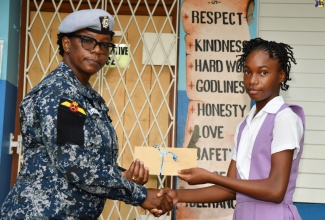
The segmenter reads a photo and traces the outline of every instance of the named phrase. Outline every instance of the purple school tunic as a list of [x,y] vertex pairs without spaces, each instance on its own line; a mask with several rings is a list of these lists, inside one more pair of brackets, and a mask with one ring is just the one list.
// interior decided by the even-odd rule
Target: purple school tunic
[[[293,204],[292,200],[295,189],[298,172],[298,167],[303,148],[304,138],[304,133],[300,143],[300,150],[296,159],[293,160],[288,187],[283,201],[278,204],[276,203],[257,200],[240,193],[235,194],[237,203],[233,219],[236,220],[302,220],[296,208]],[[275,120],[276,114],[268,114],[265,119],[256,137],[251,158],[251,164],[250,168],[249,179],[266,179],[269,175],[271,167],[271,145],[273,137],[274,122]],[[304,127],[305,127],[305,119],[303,110],[301,107],[293,105],[283,104],[277,113],[289,106],[301,119]],[[238,147],[243,129],[246,125],[246,120],[240,125],[239,129],[237,143]],[[239,174],[237,172],[237,178],[240,178]]]

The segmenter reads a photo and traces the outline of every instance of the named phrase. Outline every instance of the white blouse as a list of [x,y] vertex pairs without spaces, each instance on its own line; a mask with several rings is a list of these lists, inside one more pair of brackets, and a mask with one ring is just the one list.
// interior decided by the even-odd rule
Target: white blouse
[[[267,105],[254,117],[256,109],[255,104],[249,113],[246,119],[247,125],[244,129],[241,136],[240,145],[237,153],[237,137],[240,123],[237,127],[236,132],[234,138],[234,146],[231,155],[231,159],[236,161],[237,169],[239,174],[242,179],[248,179],[250,171],[251,157],[254,144],[257,134],[266,117],[268,113],[276,113],[281,107],[284,103],[284,99],[280,96],[277,96],[267,103]],[[290,149],[294,149],[294,155],[293,159],[295,159],[300,149],[299,143],[302,137],[303,133],[303,125],[301,120],[299,116],[294,113],[290,108],[286,108],[280,112],[276,115],[274,128],[273,133],[273,140],[271,146],[271,154],[279,152]]]

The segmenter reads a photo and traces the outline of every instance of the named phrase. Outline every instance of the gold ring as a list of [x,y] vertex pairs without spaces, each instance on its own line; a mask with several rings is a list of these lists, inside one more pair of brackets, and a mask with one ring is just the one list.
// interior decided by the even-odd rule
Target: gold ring
[[137,177],[133,176],[132,179],[132,180],[136,181]]

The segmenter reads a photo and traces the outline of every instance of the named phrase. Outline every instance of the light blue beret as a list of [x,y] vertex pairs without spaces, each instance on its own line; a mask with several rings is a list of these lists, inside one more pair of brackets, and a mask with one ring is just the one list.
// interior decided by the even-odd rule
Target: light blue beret
[[114,22],[113,17],[107,12],[101,9],[89,9],[85,10],[82,10],[76,11],[68,15],[61,23],[58,28],[59,33],[70,33],[83,29],[87,29],[93,32],[101,34],[111,34],[115,32],[113,32]]

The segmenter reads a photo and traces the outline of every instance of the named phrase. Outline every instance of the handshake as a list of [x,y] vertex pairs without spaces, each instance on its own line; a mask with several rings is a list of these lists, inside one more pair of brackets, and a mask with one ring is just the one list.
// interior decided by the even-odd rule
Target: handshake
[[[186,190],[173,190],[167,187],[162,189],[153,189],[151,188],[147,189],[147,196],[145,200],[141,205],[142,208],[148,210],[156,217],[158,217],[173,209],[174,205],[180,202],[184,202],[188,200],[184,194]],[[148,181],[149,173],[147,168],[145,168],[142,162],[138,160],[134,160],[129,169],[123,172],[123,174],[128,180],[136,183],[142,185],[146,184]],[[208,176],[213,174],[203,169],[197,168],[188,169],[179,171],[179,178],[187,182],[191,185],[206,183],[208,181],[204,178],[201,176]]]
[[165,188],[160,190],[156,189],[147,189],[147,196],[146,200],[142,203],[141,207],[150,211],[150,213],[157,217],[166,213],[167,212],[172,210],[174,205],[177,203],[177,195],[176,191],[168,188]]
[[[160,189],[156,189],[149,188],[147,191],[147,196],[145,200],[141,205],[142,208],[150,211],[150,213],[157,217],[164,214],[169,211],[171,211],[176,203],[176,191],[168,188]],[[142,162],[138,160],[133,161],[128,170],[124,171],[123,176],[130,181],[134,182],[141,185],[147,184],[149,176],[149,172]]]
[[[200,190],[188,190],[184,189],[178,190],[173,190],[169,188],[157,189],[147,189],[147,196],[145,200],[141,205],[142,208],[150,211],[150,213],[157,217],[173,209],[173,206],[179,202],[192,202],[215,201],[220,200],[224,201],[228,200],[235,199],[235,193],[231,190],[227,190],[222,187],[216,186],[204,188]],[[201,168],[191,168],[189,169],[185,169],[178,171],[178,178],[185,181],[190,185],[194,185],[208,183],[214,183],[214,179],[218,178],[218,175]],[[147,168],[145,168],[142,162],[136,159],[131,165],[129,169],[123,172],[123,175],[129,180],[138,184],[143,185],[148,182],[149,172]],[[221,191],[225,198],[222,199],[218,198]]]

